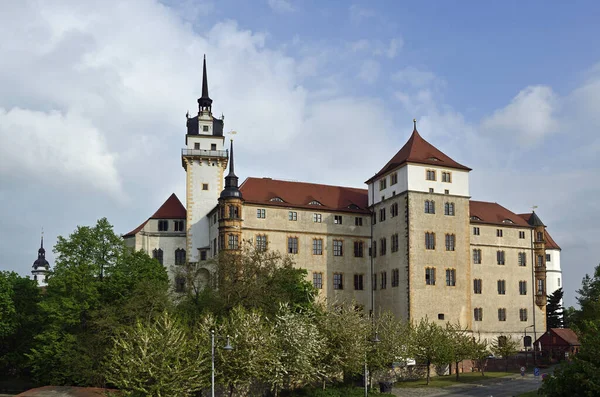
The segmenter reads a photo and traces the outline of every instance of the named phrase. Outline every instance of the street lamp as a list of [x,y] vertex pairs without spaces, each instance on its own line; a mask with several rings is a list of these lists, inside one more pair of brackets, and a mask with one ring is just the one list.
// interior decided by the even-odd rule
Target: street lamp
[[[211,388],[211,397],[215,397],[215,380],[214,382],[215,374],[215,339],[223,339],[224,337],[215,334],[215,330],[211,330]],[[226,344],[222,349],[228,351],[234,350],[230,343],[229,334],[226,337]]]
[[[368,397],[368,371],[367,356],[367,352],[365,349],[365,354],[364,375],[364,393],[365,397]],[[381,341],[378,336],[378,334],[376,331],[374,338],[370,341],[374,344],[381,342]]]

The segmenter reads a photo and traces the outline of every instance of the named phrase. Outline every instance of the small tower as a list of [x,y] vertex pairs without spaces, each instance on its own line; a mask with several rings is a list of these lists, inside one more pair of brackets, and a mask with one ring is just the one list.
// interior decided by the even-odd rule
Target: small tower
[[230,148],[229,173],[225,178],[225,188],[221,193],[219,199],[219,246],[221,250],[239,250],[241,246],[242,207],[242,194],[238,186],[238,178],[235,174],[234,168],[233,139],[231,139]]
[[547,302],[546,281],[546,254],[545,250],[546,246],[545,241],[545,226],[541,220],[533,210],[528,222],[533,228],[534,273],[535,283],[534,289],[535,293],[535,301],[537,306],[544,308]]
[[32,274],[35,281],[37,281],[39,287],[45,287],[47,284],[48,275],[50,271],[48,262],[45,258],[45,250],[43,246],[43,234],[42,232],[41,243],[40,247],[38,251],[38,258],[34,261],[33,266]]

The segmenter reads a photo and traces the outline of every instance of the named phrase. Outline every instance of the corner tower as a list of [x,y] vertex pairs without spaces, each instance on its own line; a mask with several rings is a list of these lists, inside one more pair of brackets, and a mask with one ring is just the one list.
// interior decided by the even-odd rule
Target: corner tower
[[40,247],[38,251],[38,258],[34,261],[33,266],[32,274],[35,281],[37,281],[39,287],[44,287],[47,285],[47,281],[48,275],[50,271],[48,262],[45,257],[45,250],[43,246],[43,234],[42,234]]
[[182,151],[182,165],[186,171],[186,197],[187,219],[186,225],[188,261],[197,263],[203,251],[210,253],[209,224],[208,213],[214,208],[219,198],[219,194],[223,189],[223,176],[228,160],[228,153],[224,146],[223,126],[225,120],[213,117],[212,110],[212,100],[209,96],[206,61],[204,56],[203,67],[202,95],[198,100],[199,111],[197,116],[189,117],[189,112],[186,116],[187,121],[186,146]]
[[242,220],[242,194],[238,186],[238,178],[235,173],[234,169],[233,142],[233,138],[231,141],[229,169],[229,173],[225,178],[225,189],[221,192],[219,200],[219,246],[221,250],[239,250],[241,247],[242,236],[241,238]]

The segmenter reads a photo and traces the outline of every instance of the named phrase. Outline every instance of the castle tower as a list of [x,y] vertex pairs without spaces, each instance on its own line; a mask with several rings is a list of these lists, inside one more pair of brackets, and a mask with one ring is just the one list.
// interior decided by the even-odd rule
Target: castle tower
[[48,262],[45,258],[45,250],[43,246],[43,234],[42,234],[40,247],[38,251],[38,258],[34,261],[33,266],[32,274],[35,281],[37,281],[39,287],[45,287],[47,284],[48,275],[50,271]]
[[235,174],[234,165],[233,138],[231,141],[229,169],[229,173],[225,178],[225,189],[221,192],[219,200],[219,245],[220,249],[233,250],[237,250],[241,248],[242,204],[242,194],[238,186],[238,178]]
[[535,283],[534,287],[535,293],[535,299],[536,305],[543,309],[547,303],[546,282],[546,261],[545,226],[541,220],[533,210],[528,222],[533,228],[533,245],[534,267],[534,275]]
[[212,256],[209,234],[209,224],[208,213],[213,210],[223,188],[223,176],[228,160],[228,154],[224,147],[223,127],[224,123],[223,118],[219,119],[212,116],[212,100],[209,96],[206,63],[206,58],[204,58],[203,69],[202,95],[198,100],[199,110],[197,116],[189,118],[189,114],[186,115],[187,121],[186,147],[182,150],[182,165],[186,171],[186,201],[187,215],[186,230],[187,238],[186,245],[189,262],[198,262],[200,257]]

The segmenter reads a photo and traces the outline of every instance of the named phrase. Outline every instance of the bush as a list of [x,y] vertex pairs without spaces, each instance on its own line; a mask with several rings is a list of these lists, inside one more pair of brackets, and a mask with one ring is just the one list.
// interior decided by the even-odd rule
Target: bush
[[[319,388],[315,389],[309,388],[300,389],[295,391],[281,394],[282,397],[364,397],[364,389],[355,387],[329,387],[324,390]],[[369,396],[376,396],[380,397],[389,396],[393,396],[392,394],[384,393],[380,393],[376,390],[369,390]]]

